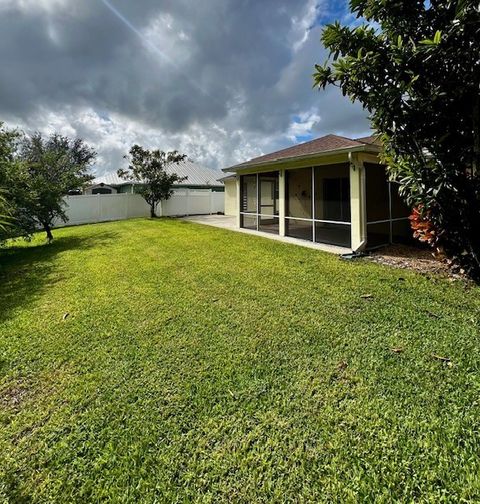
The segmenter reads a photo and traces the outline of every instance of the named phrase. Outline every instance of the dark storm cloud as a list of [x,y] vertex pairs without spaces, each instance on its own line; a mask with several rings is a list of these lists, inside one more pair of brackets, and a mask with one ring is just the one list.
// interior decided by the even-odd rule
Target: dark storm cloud
[[[118,150],[138,138],[147,144],[161,141],[170,148],[183,147],[197,153],[201,160],[213,165],[220,165],[289,141],[288,132],[293,116],[319,115],[319,120],[311,122],[313,131],[327,132],[328,128],[346,133],[366,130],[365,114],[357,107],[353,107],[333,90],[321,95],[311,89],[312,65],[323,58],[318,28],[306,36],[309,25],[326,5],[310,0],[198,0],[141,0],[0,0],[0,60],[4,69],[0,75],[0,117],[31,128],[44,129],[47,116],[54,127],[63,126],[99,145],[104,170],[109,166],[109,158],[119,160]],[[92,114],[98,114],[98,121],[92,119]]]

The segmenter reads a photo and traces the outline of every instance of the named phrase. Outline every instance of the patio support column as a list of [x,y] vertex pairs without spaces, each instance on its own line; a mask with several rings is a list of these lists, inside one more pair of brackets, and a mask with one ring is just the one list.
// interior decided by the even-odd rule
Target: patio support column
[[241,218],[240,214],[241,202],[241,194],[240,177],[241,176],[237,175],[235,180],[236,184],[236,226],[239,230],[241,226]]
[[285,200],[286,194],[285,180],[286,180],[285,170],[279,170],[279,236],[285,236],[285,218],[286,204]]
[[351,220],[351,247],[353,251],[360,251],[364,249],[366,245],[366,209],[365,172],[365,168],[362,161],[359,160],[357,155],[349,153],[350,169]]

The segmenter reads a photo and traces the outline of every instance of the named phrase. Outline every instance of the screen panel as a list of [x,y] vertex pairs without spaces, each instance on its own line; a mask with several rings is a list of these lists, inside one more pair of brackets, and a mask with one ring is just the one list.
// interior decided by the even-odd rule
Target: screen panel
[[285,229],[286,235],[292,237],[310,241],[313,241],[313,221],[305,221],[293,219],[286,219],[285,225]]
[[322,220],[350,222],[351,218],[350,201],[350,191],[349,166],[345,164],[320,166],[314,168],[315,172],[315,219]]
[[240,208],[241,212],[257,213],[257,175],[245,175],[241,177],[241,204]]
[[286,171],[286,216],[308,219],[312,218],[312,168],[301,168],[303,169],[289,170]]
[[338,246],[347,247],[351,246],[351,225],[315,222],[315,242],[324,243]]

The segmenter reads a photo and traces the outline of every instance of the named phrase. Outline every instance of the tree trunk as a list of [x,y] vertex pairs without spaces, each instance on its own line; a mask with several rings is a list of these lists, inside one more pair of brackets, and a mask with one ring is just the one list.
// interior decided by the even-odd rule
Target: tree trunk
[[51,243],[53,240],[53,235],[51,231],[51,228],[49,224],[43,224],[44,228],[44,230],[46,233],[46,235],[48,243]]
[[155,203],[151,203],[150,206],[150,216],[151,218],[155,218],[157,217],[155,211]]

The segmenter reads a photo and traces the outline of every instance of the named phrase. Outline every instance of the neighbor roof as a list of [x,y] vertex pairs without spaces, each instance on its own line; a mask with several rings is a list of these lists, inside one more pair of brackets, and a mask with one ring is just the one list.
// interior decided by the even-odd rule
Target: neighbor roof
[[268,154],[258,157],[223,170],[224,171],[234,171],[245,168],[263,164],[268,164],[279,161],[304,157],[330,152],[341,151],[352,149],[359,150],[372,150],[377,153],[379,146],[377,138],[373,136],[364,137],[356,139],[352,139],[336,135],[330,134],[319,138]]
[[[173,164],[166,167],[165,171],[170,174],[175,173],[182,177],[187,177],[186,181],[174,185],[181,186],[223,186],[223,182],[218,180],[225,175],[218,170],[203,167],[189,160],[185,160],[177,164]],[[119,177],[116,172],[111,172],[96,178],[90,184],[95,185],[104,184],[110,186],[119,186],[129,184],[138,184],[138,182],[128,181]]]

